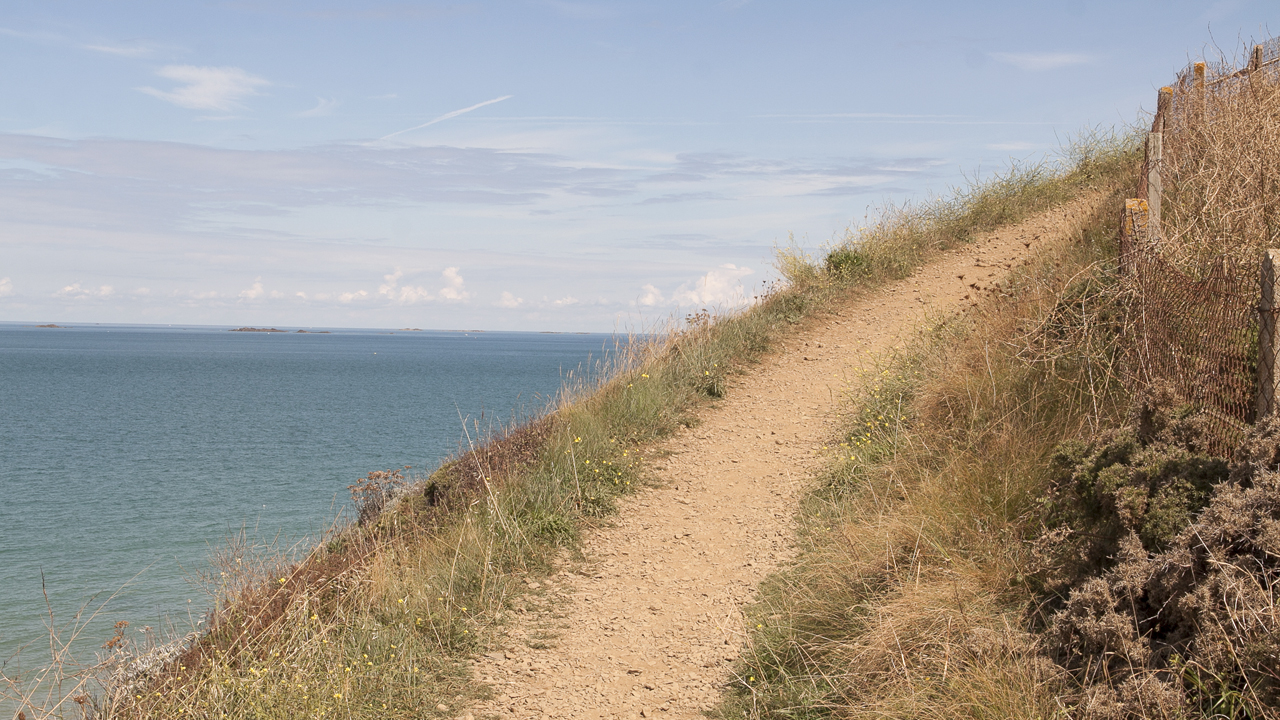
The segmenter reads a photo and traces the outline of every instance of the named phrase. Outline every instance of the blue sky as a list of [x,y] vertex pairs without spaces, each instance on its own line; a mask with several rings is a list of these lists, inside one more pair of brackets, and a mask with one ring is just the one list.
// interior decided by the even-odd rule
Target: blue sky
[[249,325],[611,331],[640,328],[678,312],[739,303],[773,279],[772,249],[789,241],[817,249],[888,202],[943,193],[970,177],[1049,152],[1081,128],[1132,124],[1188,60],[1235,53],[1245,40],[1270,38],[1280,10],[1268,2],[768,2],[764,0],[424,2],[333,1],[105,2],[7,0],[0,19],[0,321],[189,323]]

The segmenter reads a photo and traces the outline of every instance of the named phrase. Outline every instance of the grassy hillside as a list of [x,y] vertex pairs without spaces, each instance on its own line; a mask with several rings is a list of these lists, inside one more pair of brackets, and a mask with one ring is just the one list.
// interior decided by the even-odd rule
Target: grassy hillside
[[[148,655],[148,638],[124,626],[110,643],[115,659],[77,674],[68,663],[45,677],[35,697],[56,679],[108,678],[108,692],[78,694],[54,714],[77,717],[81,708],[109,717],[446,717],[483,690],[470,680],[464,663],[500,631],[527,579],[547,571],[556,552],[574,551],[580,532],[612,512],[615,498],[644,482],[653,441],[697,420],[697,410],[726,393],[725,378],[748,367],[808,317],[845,298],[907,275],[932,256],[967,242],[976,235],[1132,175],[1133,154],[1119,140],[1093,137],[1069,149],[1065,163],[1024,166],[957,192],[953,197],[890,210],[877,226],[852,234],[818,265],[797,254],[783,252],[779,264],[788,281],[743,312],[722,317],[692,316],[668,333],[621,347],[609,364],[567,391],[557,408],[542,419],[491,438],[476,438],[475,448],[424,478],[393,470],[374,472],[353,488],[361,522],[338,530],[300,562],[253,554],[251,547],[228,547],[221,570],[209,579],[219,599],[207,631],[191,646]],[[857,493],[834,492],[864,471],[850,466],[846,480],[833,480],[825,514]],[[870,458],[886,452],[879,427],[859,452]],[[776,662],[776,677],[794,673]],[[766,658],[767,637],[756,642]]]
[[1039,597],[1035,540],[1041,531],[1040,507],[1049,484],[1050,460],[1060,442],[1118,423],[1129,402],[1112,371],[1114,359],[1105,318],[1091,328],[1092,301],[1113,282],[1116,209],[1131,188],[1135,164],[1130,160],[1112,167],[1119,172],[1100,179],[1111,198],[1067,243],[1047,247],[972,312],[940,320],[912,346],[884,362],[847,410],[841,447],[848,455],[829,469],[801,509],[800,554],[796,564],[770,580],[749,617],[754,636],[737,672],[743,679],[727,712],[755,717],[1053,717],[1060,710],[1055,698],[1064,691],[1062,673],[1042,657],[1027,613]]
[[[751,614],[752,639],[724,714],[737,717],[1014,718],[1280,718],[1280,420],[1260,421],[1240,447],[1221,452],[1213,432],[1226,421],[1195,392],[1204,375],[1179,381],[1144,373],[1136,314],[1148,307],[1132,279],[1120,273],[1115,241],[1121,201],[1137,191],[1136,155],[1099,180],[1112,198],[1066,242],[1047,248],[970,315],[942,319],[909,349],[885,360],[876,380],[848,407],[842,448],[848,451],[804,502],[799,560],[771,579]],[[1181,273],[1166,280],[1204,289],[1191,302],[1220,302],[1200,280],[1231,275],[1254,285],[1262,248],[1277,246],[1275,170],[1280,159],[1280,71],[1254,63],[1252,74],[1219,67],[1202,82],[1191,68],[1178,79],[1164,128],[1164,219],[1161,236],[1142,250]],[[896,224],[898,248],[928,236],[937,220],[926,217]],[[862,267],[856,239],[827,255],[827,268]],[[1202,340],[1186,339],[1181,361],[1193,364],[1198,344],[1228,341],[1201,326]],[[1231,302],[1257,303],[1252,293]]]

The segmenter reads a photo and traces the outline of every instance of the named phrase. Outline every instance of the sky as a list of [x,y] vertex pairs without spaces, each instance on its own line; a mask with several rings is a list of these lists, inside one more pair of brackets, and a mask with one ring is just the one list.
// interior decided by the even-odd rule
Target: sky
[[774,248],[795,245],[815,254],[890,205],[939,195],[1016,163],[1038,161],[1087,128],[1129,127],[1153,108],[1157,90],[1192,59],[1236,55],[1244,44],[1280,33],[1280,7],[1264,1],[865,2],[741,0],[589,0],[427,1],[239,0],[174,2],[7,0],[0,9],[0,321],[567,331],[637,331],[705,307],[721,311],[749,302],[775,279]]

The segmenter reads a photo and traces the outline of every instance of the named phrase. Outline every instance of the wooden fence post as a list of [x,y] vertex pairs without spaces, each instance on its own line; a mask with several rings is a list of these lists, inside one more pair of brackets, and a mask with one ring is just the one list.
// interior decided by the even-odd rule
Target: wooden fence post
[[1255,411],[1255,422],[1259,422],[1276,410],[1277,392],[1280,388],[1276,372],[1276,361],[1280,354],[1280,336],[1277,332],[1277,269],[1280,265],[1280,249],[1268,249],[1264,257],[1261,272],[1261,288],[1259,308],[1259,340],[1257,376],[1258,380]]
[[1159,90],[1158,97],[1156,119],[1153,125],[1152,131],[1162,133],[1167,116],[1171,109],[1173,91],[1172,87],[1164,86]]
[[1205,102],[1206,92],[1206,63],[1202,61],[1194,63],[1194,105],[1197,122],[1202,121],[1204,116],[1206,106]]
[[1148,238],[1154,241],[1161,236],[1160,226],[1162,189],[1161,174],[1162,132],[1152,132],[1148,135],[1146,152],[1147,158],[1147,198],[1149,212],[1148,225]]
[[1121,271],[1125,274],[1132,274],[1136,267],[1137,252],[1147,244],[1149,229],[1149,206],[1146,200],[1139,198],[1126,199],[1121,221],[1120,250]]
[[1255,45],[1252,51],[1248,67],[1249,72],[1253,72],[1261,68],[1262,64],[1263,50],[1263,45]]

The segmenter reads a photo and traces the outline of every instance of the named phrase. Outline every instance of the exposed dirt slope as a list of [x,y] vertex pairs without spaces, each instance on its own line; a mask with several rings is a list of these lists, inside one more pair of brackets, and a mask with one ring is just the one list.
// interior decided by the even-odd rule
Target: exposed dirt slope
[[586,563],[567,562],[551,581],[530,584],[533,591],[513,623],[503,648],[478,659],[474,672],[494,689],[494,700],[469,709],[464,716],[515,718],[699,718],[718,701],[744,637],[740,607],[751,600],[756,584],[788,558],[797,499],[825,460],[824,446],[835,437],[839,403],[878,357],[916,332],[928,314],[958,312],[1043,242],[1075,232],[1098,196],[1091,195],[1016,226],[1009,227],[920,269],[914,276],[828,312],[793,334],[779,351],[731,382],[725,399],[703,412],[701,424],[664,442],[655,469],[661,485],[626,498],[613,524],[585,538]]

